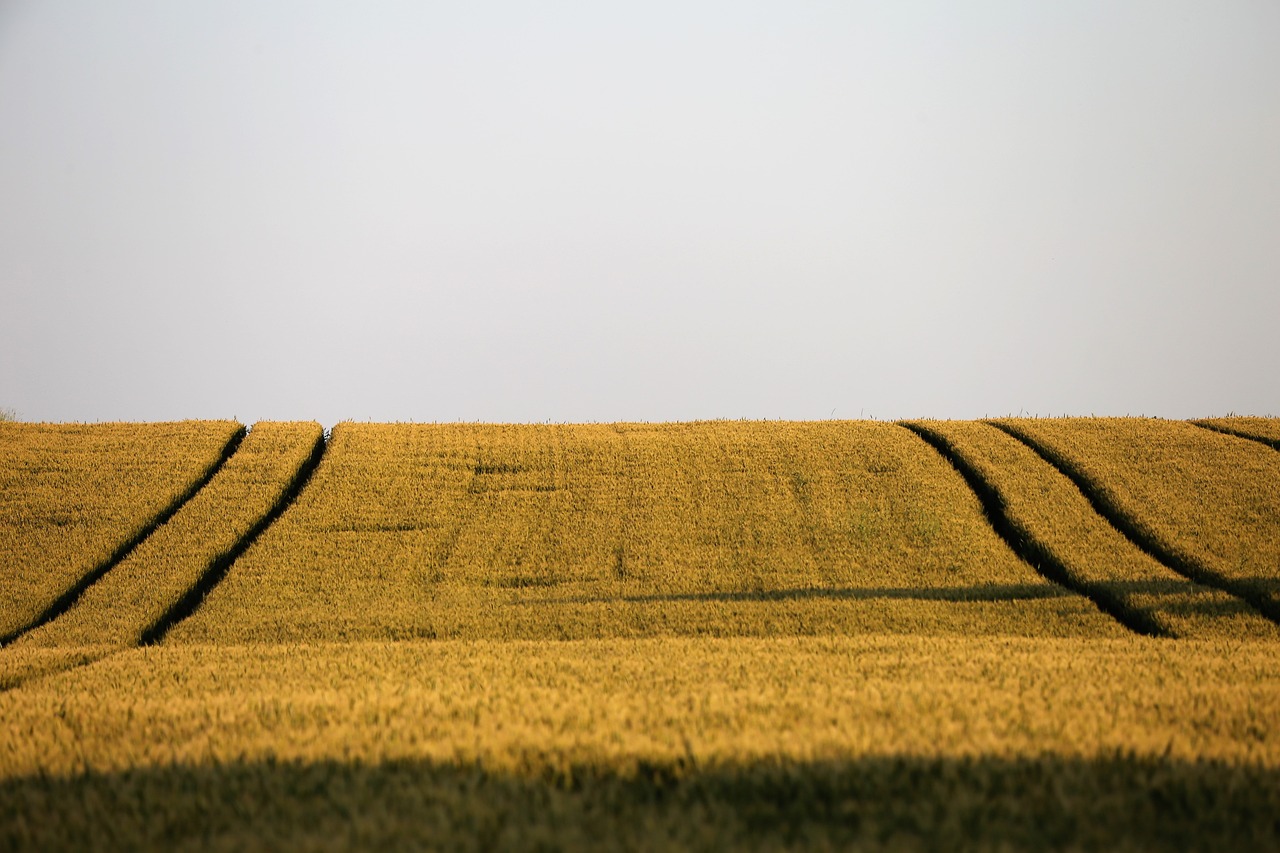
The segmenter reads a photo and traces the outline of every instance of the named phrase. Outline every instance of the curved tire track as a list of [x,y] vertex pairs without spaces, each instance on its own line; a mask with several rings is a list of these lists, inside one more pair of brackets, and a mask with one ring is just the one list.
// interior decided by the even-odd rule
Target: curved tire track
[[1104,585],[1083,580],[1075,576],[1050,548],[1046,546],[1006,511],[1006,503],[998,488],[985,479],[977,469],[969,463],[947,438],[918,423],[900,423],[904,428],[910,430],[936,450],[962,477],[978,498],[989,522],[996,532],[1021,559],[1047,580],[1089,599],[1101,610],[1131,631],[1144,636],[1169,637],[1173,635],[1146,612],[1131,608],[1127,602]]
[[1217,433],[1258,443],[1280,452],[1280,440],[1272,439],[1257,435],[1235,430],[1216,424],[1200,421],[1188,421],[1193,425]]
[[285,512],[307,485],[323,457],[327,445],[326,436],[322,433],[317,439],[310,455],[304,460],[276,503],[230,548],[213,559],[193,586],[180,598],[155,622],[142,633],[139,645],[153,645],[159,643],[174,626],[195,612],[207,596],[226,576],[233,563]]
[[118,565],[207,485],[235,453],[247,434],[247,429],[242,426],[225,444],[219,456],[206,471],[172,502],[149,520],[107,558],[84,575],[28,624],[0,638],[0,646],[6,646],[32,631],[52,621],[70,609],[87,589]]
[[1280,605],[1250,586],[1220,573],[1189,556],[1179,552],[1164,543],[1125,513],[1102,489],[1072,462],[1045,445],[1011,425],[993,420],[983,421],[999,429],[1027,446],[1076,485],[1096,511],[1138,547],[1163,564],[1192,581],[1221,590],[1243,600],[1268,619],[1280,625]]

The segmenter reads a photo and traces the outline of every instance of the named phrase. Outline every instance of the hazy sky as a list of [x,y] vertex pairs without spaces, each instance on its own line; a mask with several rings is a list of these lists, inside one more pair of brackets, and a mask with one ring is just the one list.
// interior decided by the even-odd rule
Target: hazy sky
[[1030,413],[1199,415],[1280,411],[1280,2],[1251,2],[670,2],[133,2],[0,0],[0,405],[33,420],[192,418],[554,421],[943,416]]

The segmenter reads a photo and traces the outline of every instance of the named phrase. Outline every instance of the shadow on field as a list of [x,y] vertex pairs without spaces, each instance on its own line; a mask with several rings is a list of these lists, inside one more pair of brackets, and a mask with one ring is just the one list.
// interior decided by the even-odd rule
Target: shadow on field
[[1215,763],[1118,756],[1109,758],[935,759],[893,757],[805,763],[769,762],[713,768],[685,764],[636,764],[623,770],[532,761],[527,773],[487,772],[482,766],[410,761],[370,764],[331,762],[258,762],[92,773],[69,779],[37,777],[0,782],[0,849],[126,849],[175,847],[380,849],[385,847],[489,849],[630,848],[751,848],[831,846],[1048,849],[1276,849],[1280,844],[1280,771]]
[[774,601],[808,599],[865,600],[890,599],[988,602],[1058,598],[1074,595],[1071,591],[1061,587],[1042,584],[993,585],[994,584],[953,587],[818,587],[804,588],[639,594],[610,596],[577,596],[528,599],[520,604],[620,602],[644,603],[648,602],[685,601],[729,602],[734,601]]
[[[814,599],[857,600],[886,600],[890,599],[967,602],[993,602],[1049,599],[1069,597],[1078,594],[1055,583],[1032,584],[985,584],[945,587],[816,587],[752,590],[733,590],[678,593],[653,593],[607,596],[577,596],[533,598],[518,602],[523,604],[619,602],[643,603],[648,602],[689,601],[724,602],[741,601],[772,601]],[[1114,594],[1160,596],[1184,596],[1204,587],[1189,580],[1170,579],[1137,581],[1105,581],[1097,583]],[[1247,602],[1213,603],[1213,612],[1235,612],[1248,609]]]

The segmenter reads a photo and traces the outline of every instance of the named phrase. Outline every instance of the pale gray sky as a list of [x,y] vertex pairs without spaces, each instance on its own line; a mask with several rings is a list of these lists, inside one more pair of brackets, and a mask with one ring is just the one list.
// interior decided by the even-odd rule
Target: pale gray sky
[[0,404],[31,420],[190,418],[559,421],[698,418],[965,417],[1008,413],[1197,415],[1280,411],[1280,2],[1246,2],[658,2],[133,2],[0,0]]

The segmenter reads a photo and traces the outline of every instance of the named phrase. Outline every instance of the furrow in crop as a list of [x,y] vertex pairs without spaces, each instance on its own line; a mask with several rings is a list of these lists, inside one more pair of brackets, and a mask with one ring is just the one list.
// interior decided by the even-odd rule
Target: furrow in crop
[[52,621],[69,610],[90,587],[124,560],[159,528],[170,519],[202,489],[212,480],[238,449],[246,434],[245,427],[240,427],[227,441],[216,460],[207,468],[205,472],[172,502],[143,525],[104,560],[84,575],[56,599],[30,623],[0,638],[0,646],[8,645],[28,633]]
[[1206,420],[1190,421],[1193,425],[1222,434],[1252,441],[1262,444],[1280,452],[1280,439],[1243,428],[1229,425],[1225,423]]
[[322,459],[326,446],[326,438],[322,433],[316,440],[311,453],[301,464],[292,480],[269,511],[230,548],[213,559],[194,585],[157,620],[141,634],[140,645],[152,645],[161,641],[172,627],[195,612],[205,598],[224,578],[232,565],[275,520],[279,518],[303,490]]
[[120,647],[97,646],[66,648],[37,648],[6,649],[0,657],[0,694],[30,685],[39,680],[93,664],[121,651]]
[[1263,615],[1274,622],[1280,623],[1280,605],[1270,600],[1258,590],[1214,570],[1202,562],[1169,547],[1142,525],[1128,516],[1103,488],[1069,459],[1012,424],[991,420],[986,422],[1019,440],[1052,465],[1077,486],[1097,512],[1141,549],[1162,563],[1190,580],[1225,591],[1245,601]]
[[1169,632],[1147,613],[1129,607],[1123,599],[1103,585],[1090,582],[1075,575],[1057,555],[1007,512],[1005,500],[997,487],[982,476],[979,470],[969,462],[945,436],[928,428],[924,423],[901,423],[940,453],[961,475],[979,499],[993,528],[1017,555],[1048,580],[1087,598],[1101,610],[1135,633],[1150,636],[1168,636]]

